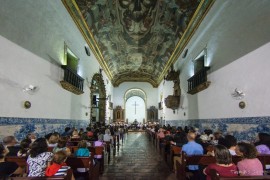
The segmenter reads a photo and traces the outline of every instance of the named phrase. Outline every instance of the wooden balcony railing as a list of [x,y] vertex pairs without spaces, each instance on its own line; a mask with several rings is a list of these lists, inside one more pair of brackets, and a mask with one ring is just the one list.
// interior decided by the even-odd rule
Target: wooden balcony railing
[[198,72],[186,81],[188,81],[188,93],[191,94],[195,94],[209,87],[210,83],[212,82],[208,81],[207,80],[207,71],[211,68],[207,67],[204,67],[203,69]]
[[64,80],[60,82],[63,88],[75,94],[79,95],[83,93],[84,93],[83,90],[84,79],[78,75],[78,74],[73,71],[68,67],[66,66],[62,66],[62,67],[64,70]]

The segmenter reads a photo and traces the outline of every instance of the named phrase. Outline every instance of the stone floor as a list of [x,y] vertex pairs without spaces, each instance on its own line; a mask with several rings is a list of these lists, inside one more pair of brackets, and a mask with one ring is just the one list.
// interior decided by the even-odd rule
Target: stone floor
[[105,162],[105,170],[103,174],[100,178],[102,180],[136,180],[138,179],[145,180],[149,179],[154,180],[176,180],[175,175],[170,171],[168,166],[162,158],[159,153],[156,149],[153,144],[148,138],[146,133],[142,132],[129,132],[125,137],[124,142],[119,145],[110,156],[110,161]]

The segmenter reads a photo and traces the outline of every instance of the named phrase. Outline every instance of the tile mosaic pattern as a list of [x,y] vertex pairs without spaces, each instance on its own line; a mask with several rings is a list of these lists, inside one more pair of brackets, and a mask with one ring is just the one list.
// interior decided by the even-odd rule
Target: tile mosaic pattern
[[168,120],[167,119],[166,124],[170,124],[172,126],[190,126],[200,128],[198,129],[203,130],[207,128],[214,130],[212,131],[216,131],[218,130],[224,133],[224,134],[228,133],[233,135],[240,141],[246,140],[247,141],[254,141],[258,132],[263,132],[270,133],[270,117],[244,117],[242,118],[231,118],[209,119],[204,119],[182,120]]
[[13,135],[19,140],[23,139],[28,133],[30,133],[34,132],[38,137],[42,137],[46,134],[53,132],[57,132],[61,133],[64,132],[65,127],[74,127],[78,129],[81,128],[85,128],[88,126],[89,122],[88,120],[80,120],[58,119],[54,119],[32,118],[26,118],[6,117],[0,117],[0,140],[4,137],[9,135]]

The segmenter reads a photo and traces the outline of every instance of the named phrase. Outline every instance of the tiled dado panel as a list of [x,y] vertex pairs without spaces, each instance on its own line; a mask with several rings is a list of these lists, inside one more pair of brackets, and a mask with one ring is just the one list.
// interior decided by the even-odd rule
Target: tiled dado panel
[[250,141],[254,141],[258,132],[263,132],[270,133],[270,117],[245,117],[241,118],[231,118],[211,119],[207,119],[185,120],[166,120],[166,125],[169,124],[172,126],[190,126],[199,128],[202,131],[207,128],[211,129],[214,131],[220,130],[219,131],[223,132],[223,134],[228,134],[226,133],[232,134],[237,137],[238,140],[241,141],[245,140]]
[[23,139],[28,133],[32,132],[37,133],[38,137],[42,137],[46,134],[53,132],[57,132],[61,133],[64,132],[65,127],[74,127],[78,129],[80,128],[84,128],[84,129],[89,125],[89,121],[87,120],[78,120],[56,119],[52,119],[30,118],[24,118],[4,117],[0,117],[0,142],[3,137],[10,135],[13,135],[19,140]]

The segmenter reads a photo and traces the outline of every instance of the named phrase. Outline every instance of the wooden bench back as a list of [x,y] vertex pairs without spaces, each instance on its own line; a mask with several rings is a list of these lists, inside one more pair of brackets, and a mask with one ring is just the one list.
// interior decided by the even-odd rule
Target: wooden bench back
[[[177,174],[177,179],[186,179],[186,166],[191,165],[195,165],[206,166],[213,163],[216,163],[216,161],[215,157],[206,155],[199,155],[187,156],[185,152],[182,152],[181,155],[181,160],[182,164],[176,162],[177,171],[176,176]],[[233,156],[232,159],[233,163],[237,164],[242,158],[238,156]]]
[[11,177],[11,180],[71,180],[72,178],[72,169],[70,169],[67,171],[67,175],[65,176],[59,176],[43,177]]
[[95,155],[103,155],[104,147],[105,146],[97,146],[93,148],[95,149]]
[[261,162],[263,166],[264,171],[266,169],[266,165],[269,165],[270,163],[270,155],[268,154],[262,155],[264,154],[261,154],[256,157],[261,161]]
[[27,165],[27,161],[26,163],[27,159],[26,157],[9,156],[7,156],[6,158],[5,156],[5,161],[9,162],[13,162],[17,163],[19,167],[26,167]]
[[171,146],[171,150],[174,156],[175,155],[182,153],[181,152],[182,148],[174,145]]
[[76,170],[78,168],[91,168],[93,165],[92,161],[91,163],[92,158],[88,157],[68,157],[66,161],[66,164],[72,168],[74,170]]
[[270,175],[258,176],[243,176],[227,177],[220,177],[216,170],[212,169],[210,171],[211,176],[211,180],[241,180],[245,179],[250,180],[257,180],[266,179],[270,179]]
[[98,180],[99,178],[99,164],[93,165],[93,158],[91,157],[68,157],[66,161],[66,164],[72,168],[73,170],[77,170],[77,168],[85,168],[89,169],[89,180]]

